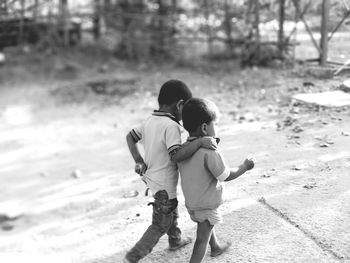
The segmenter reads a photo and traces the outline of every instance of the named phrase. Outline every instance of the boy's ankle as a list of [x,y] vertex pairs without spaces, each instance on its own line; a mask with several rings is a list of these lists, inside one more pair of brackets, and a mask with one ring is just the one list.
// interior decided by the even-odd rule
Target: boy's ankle
[[191,243],[192,241],[192,239],[188,237],[184,237],[186,238],[182,238],[179,242],[178,244],[174,245],[169,245],[169,249],[170,251],[174,251],[179,249]]
[[216,257],[222,254],[228,250],[228,248],[233,244],[230,242],[226,242],[225,244],[221,245],[219,245],[216,247],[215,248],[211,247],[211,257]]

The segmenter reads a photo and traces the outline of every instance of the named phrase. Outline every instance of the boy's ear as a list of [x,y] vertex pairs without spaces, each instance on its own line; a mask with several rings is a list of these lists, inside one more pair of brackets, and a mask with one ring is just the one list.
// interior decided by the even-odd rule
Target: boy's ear
[[207,129],[208,125],[206,123],[202,123],[204,124],[201,124],[200,129],[201,127],[201,131],[203,135],[207,135]]
[[184,105],[184,101],[185,100],[181,99],[176,103],[176,106],[179,110],[180,108],[181,107]]

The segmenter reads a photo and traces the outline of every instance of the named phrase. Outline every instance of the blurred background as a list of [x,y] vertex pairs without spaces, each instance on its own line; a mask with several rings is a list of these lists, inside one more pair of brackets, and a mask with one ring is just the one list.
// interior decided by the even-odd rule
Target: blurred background
[[[184,63],[205,58],[217,60],[238,59],[242,65],[265,65],[272,64],[278,60],[302,60],[318,58],[317,49],[312,45],[320,40],[322,12],[324,14],[323,1],[290,0],[276,1],[268,0],[256,1],[242,0],[236,1],[222,0],[218,1],[196,0],[79,0],[75,1],[63,0],[1,0],[0,13],[0,48],[3,64],[5,59],[10,63],[20,55],[28,57],[39,53],[41,58],[58,55],[62,49],[71,51],[70,55],[83,52],[87,55],[100,57],[102,55],[134,61],[155,61]],[[325,21],[330,37],[344,35],[349,32],[348,5],[345,0],[328,1]],[[347,54],[338,50],[345,47],[334,46],[335,39],[329,43],[330,56],[342,61]]]
[[[148,225],[151,211],[144,195],[144,184],[134,172],[134,163],[125,143],[125,135],[157,108],[157,97],[161,84],[170,79],[180,79],[188,85],[195,96],[210,98],[218,105],[222,113],[220,124],[221,148],[229,164],[236,165],[252,151],[257,159],[256,169],[228,187],[228,201],[223,214],[231,216],[229,222],[239,222],[234,250],[221,262],[253,262],[336,262],[349,259],[349,175],[350,159],[349,147],[350,63],[350,4],[348,0],[44,0],[0,0],[0,262],[120,262],[126,250],[131,247]],[[161,240],[160,245],[144,262],[169,262],[169,256],[165,250],[166,242]],[[179,194],[180,223],[188,233],[194,233],[194,229]],[[293,96],[311,94],[315,100],[302,102]],[[185,250],[175,262],[183,262],[189,252]],[[218,234],[234,233],[228,223],[227,229]],[[266,204],[274,209],[279,213],[269,213]],[[276,218],[289,221],[279,224]],[[4,254],[11,258],[3,260]]]

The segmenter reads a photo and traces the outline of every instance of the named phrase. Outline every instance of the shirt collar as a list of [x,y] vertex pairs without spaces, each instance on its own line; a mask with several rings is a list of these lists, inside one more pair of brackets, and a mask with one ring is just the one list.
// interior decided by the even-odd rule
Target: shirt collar
[[196,137],[192,136],[191,138],[191,136],[187,138],[187,142],[188,141],[190,142],[195,140],[200,137]]
[[151,115],[156,116],[158,116],[167,117],[176,122],[179,124],[179,122],[175,117],[175,116],[170,113],[165,112],[158,110],[154,110],[153,114]]
[[[191,136],[187,138],[187,142],[188,141],[190,142],[195,140],[200,137]],[[219,144],[220,140],[220,138],[216,137],[213,138],[215,139],[217,144]]]

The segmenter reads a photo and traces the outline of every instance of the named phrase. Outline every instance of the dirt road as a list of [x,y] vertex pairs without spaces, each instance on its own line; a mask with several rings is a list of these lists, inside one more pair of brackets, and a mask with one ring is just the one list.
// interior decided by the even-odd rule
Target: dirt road
[[[350,173],[350,143],[349,108],[327,109],[291,103],[290,96],[297,92],[304,92],[303,79],[290,74],[276,74],[276,71],[253,70],[230,74],[212,75],[179,70],[153,75],[141,83],[138,92],[115,98],[108,106],[92,102],[63,104],[61,100],[42,88],[2,91],[0,117],[0,184],[3,188],[0,192],[0,258],[2,262],[120,262],[126,250],[134,244],[148,225],[151,209],[146,205],[150,198],[143,195],[144,185],[133,172],[133,164],[125,143],[125,134],[134,125],[143,119],[157,106],[155,95],[160,83],[169,78],[179,78],[190,84],[197,96],[209,97],[219,105],[223,114],[220,127],[221,148],[228,164],[237,165],[251,152],[257,160],[255,169],[238,179],[226,185],[226,202],[223,207],[224,223],[218,227],[218,236],[224,240],[232,240],[233,246],[227,253],[216,259],[206,258],[206,262],[350,262]],[[167,251],[167,238],[163,238],[152,253],[141,262],[185,262],[190,258],[191,246],[174,253]],[[185,235],[195,237],[195,225],[189,219],[180,193],[180,224]],[[318,89],[330,89],[340,80],[326,81],[312,80]],[[156,88],[144,88],[152,85]]]

